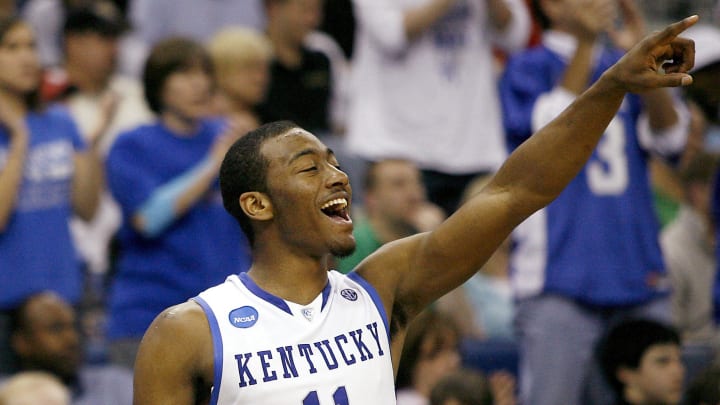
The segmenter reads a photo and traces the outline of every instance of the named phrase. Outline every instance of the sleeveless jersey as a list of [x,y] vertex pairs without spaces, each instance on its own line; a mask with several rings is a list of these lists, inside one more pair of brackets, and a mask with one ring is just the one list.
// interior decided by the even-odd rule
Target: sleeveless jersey
[[282,299],[260,289],[246,273],[229,276],[224,283],[206,290],[193,299],[204,309],[209,322],[213,340],[215,371],[210,405],[260,404],[304,405],[395,404],[394,377],[390,353],[387,318],[378,295],[372,286],[354,272],[347,276],[332,270],[328,275],[328,283],[320,295],[310,304],[302,306]]

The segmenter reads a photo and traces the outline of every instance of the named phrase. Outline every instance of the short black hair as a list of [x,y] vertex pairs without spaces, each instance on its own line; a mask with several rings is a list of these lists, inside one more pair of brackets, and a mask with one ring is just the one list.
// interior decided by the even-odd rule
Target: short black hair
[[67,10],[62,32],[66,35],[72,33],[85,33],[92,32],[107,37],[117,37],[126,32],[129,28],[129,24],[122,14],[112,2],[105,0],[101,0],[87,5],[71,7]]
[[624,385],[617,377],[617,371],[621,368],[637,369],[644,354],[651,346],[662,344],[673,344],[680,345],[680,337],[676,330],[669,325],[654,320],[637,318],[622,321],[610,328],[598,344],[596,354],[606,380],[612,387],[618,397],[622,396]]
[[251,245],[254,245],[254,232],[250,220],[239,205],[239,198],[243,193],[252,191],[267,192],[267,179],[266,172],[270,162],[261,154],[261,148],[265,141],[300,127],[292,121],[275,121],[261,126],[237,140],[230,148],[226,154],[220,168],[219,178],[224,207],[237,221],[246,235]]
[[199,43],[189,38],[181,37],[170,37],[159,42],[153,47],[146,61],[143,72],[143,83],[146,100],[150,109],[156,113],[163,112],[162,92],[166,81],[171,74],[193,68],[198,66],[212,77],[213,71],[210,56],[204,47]]

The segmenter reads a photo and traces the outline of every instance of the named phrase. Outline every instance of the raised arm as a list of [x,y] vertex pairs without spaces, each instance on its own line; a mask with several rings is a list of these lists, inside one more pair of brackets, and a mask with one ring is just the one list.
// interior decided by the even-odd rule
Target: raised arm
[[158,316],[148,329],[141,343],[137,356],[134,372],[134,405],[194,405],[209,400],[213,371],[213,351],[208,323],[200,306],[192,302],[186,302],[166,310]]
[[[642,92],[657,88],[689,85],[693,79],[686,73],[694,64],[694,43],[676,36],[697,21],[697,15],[668,26],[661,32],[648,36],[603,74],[595,84],[577,98],[564,112],[515,150],[491,181],[480,193],[461,208],[435,231],[415,236],[387,245],[360,265],[359,272],[375,286],[392,316],[403,314],[407,320],[434,300],[466,280],[485,262],[513,228],[537,210],[550,203],[577,174],[590,156],[606,127],[617,111],[627,92]],[[665,74],[660,73],[661,67],[665,69]]]

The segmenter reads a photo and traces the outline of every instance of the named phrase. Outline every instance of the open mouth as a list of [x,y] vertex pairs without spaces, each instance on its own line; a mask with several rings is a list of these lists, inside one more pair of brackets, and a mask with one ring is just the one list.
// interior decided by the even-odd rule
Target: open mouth
[[330,201],[326,203],[320,208],[323,213],[329,217],[336,220],[349,221],[350,219],[348,208],[348,201],[344,198],[338,198]]

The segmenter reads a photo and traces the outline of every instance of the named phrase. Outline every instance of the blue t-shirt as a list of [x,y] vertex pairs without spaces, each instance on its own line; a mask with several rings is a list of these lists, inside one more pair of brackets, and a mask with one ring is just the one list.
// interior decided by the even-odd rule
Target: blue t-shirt
[[[70,234],[68,223],[72,213],[71,196],[75,152],[84,148],[84,143],[74,123],[65,109],[54,107],[41,112],[27,114],[26,122],[30,136],[20,189],[17,196],[0,196],[0,198],[15,198],[15,205],[6,229],[0,232],[0,309],[10,309],[17,305],[29,295],[44,290],[53,290],[73,304],[79,301],[81,292],[82,278],[80,264]],[[8,159],[9,137],[6,129],[0,125],[0,168],[4,167]]]
[[[511,258],[511,270],[520,295],[528,296],[545,292],[563,295],[591,305],[608,306],[639,304],[666,292],[665,271],[658,240],[659,225],[654,213],[646,160],[649,154],[639,146],[637,125],[642,106],[637,95],[628,95],[587,164],[556,200],[519,226],[513,234],[513,248]],[[504,122],[509,149],[514,149],[532,135],[532,111],[538,96],[551,91],[561,79],[567,63],[546,47],[540,46],[521,53],[510,59],[500,83],[500,93],[504,114]],[[591,77],[593,82],[622,55],[616,51],[605,49],[599,58]]]
[[135,338],[141,336],[154,318],[167,307],[183,302],[209,287],[222,282],[228,275],[248,270],[250,263],[249,244],[234,218],[224,210],[218,182],[213,185],[210,192],[186,213],[175,220],[156,238],[143,237],[130,226],[130,219],[158,188],[184,173],[205,158],[215,139],[223,129],[222,121],[202,121],[197,133],[190,136],[178,136],[159,123],[144,125],[120,135],[111,148],[106,163],[109,188],[122,209],[123,223],[118,235],[120,252],[116,275],[110,289],[108,337],[113,338]]

